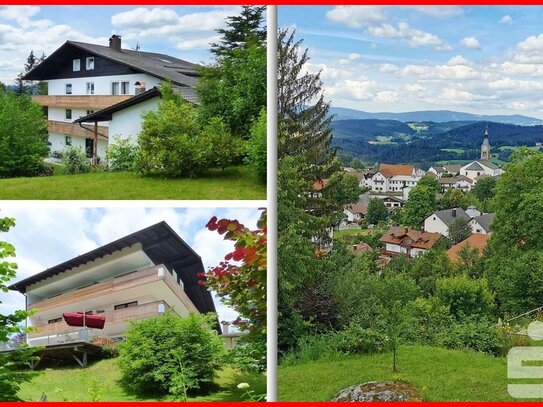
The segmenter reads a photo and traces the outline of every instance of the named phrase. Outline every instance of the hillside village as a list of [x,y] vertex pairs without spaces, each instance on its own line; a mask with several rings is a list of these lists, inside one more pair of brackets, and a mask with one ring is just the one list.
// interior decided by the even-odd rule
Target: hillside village
[[[411,191],[418,186],[422,179],[431,179],[437,181],[438,189],[435,199],[442,199],[444,195],[455,190],[462,192],[456,196],[464,196],[475,188],[479,181],[489,178],[496,180],[503,174],[504,170],[491,161],[491,149],[488,128],[486,128],[480,150],[480,159],[461,165],[433,165],[426,171],[409,164],[391,164],[381,163],[378,168],[359,171],[349,167],[344,168],[344,172],[357,177],[360,186],[365,191],[355,204],[345,205],[343,209],[344,218],[336,228],[348,234],[349,231],[369,234],[373,230],[381,230],[380,248],[373,248],[365,242],[352,242],[352,249],[356,254],[378,249],[384,262],[389,262],[391,257],[402,254],[415,259],[443,239],[449,247],[448,256],[454,262],[461,247],[468,246],[482,251],[488,241],[494,214],[486,212],[474,205],[443,207],[426,216],[414,227],[406,227],[398,221],[404,207],[408,204]],[[375,199],[381,200],[388,212],[388,216],[383,216],[379,224],[374,224],[368,217],[370,202]],[[465,224],[470,233],[458,242],[450,238],[449,230],[457,224]],[[327,179],[314,184],[314,190],[320,190],[326,187]]]

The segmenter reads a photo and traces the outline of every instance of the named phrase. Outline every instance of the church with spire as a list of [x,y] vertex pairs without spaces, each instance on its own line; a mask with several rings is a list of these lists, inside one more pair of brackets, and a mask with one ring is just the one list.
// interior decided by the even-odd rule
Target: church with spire
[[487,125],[485,130],[483,142],[481,146],[481,160],[489,160],[491,155],[490,154],[491,147],[489,142],[488,125]]

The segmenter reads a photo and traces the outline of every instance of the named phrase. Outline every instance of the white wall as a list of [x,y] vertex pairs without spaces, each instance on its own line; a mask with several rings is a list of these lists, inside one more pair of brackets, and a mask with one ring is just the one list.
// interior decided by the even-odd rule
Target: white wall
[[[62,152],[67,146],[65,145],[66,135],[57,133],[51,133],[50,131],[48,140],[51,144],[50,149],[51,152],[58,151]],[[100,139],[98,141],[98,149],[97,153],[101,160],[105,159],[106,150],[108,143],[106,140]],[[85,138],[83,137],[72,136],[72,147],[81,147],[85,152]],[[93,138],[92,133],[93,132],[89,132],[89,138]]]
[[434,233],[439,233],[444,236],[448,237],[449,228],[447,226],[441,219],[434,214],[433,214],[424,220],[424,231]]
[[48,95],[66,95],[65,84],[72,84],[72,95],[86,95],[87,93],[86,82],[94,82],[94,95],[111,95],[112,82],[119,82],[126,81],[130,82],[129,89],[129,95],[135,95],[135,82],[140,81],[144,81],[146,86],[146,91],[158,85],[163,81],[158,78],[143,73],[141,74],[118,75],[110,76],[102,76],[79,78],[56,79],[47,81],[48,83]]
[[114,136],[119,135],[123,138],[129,137],[135,143],[137,142],[137,138],[142,128],[142,116],[144,112],[151,111],[156,111],[158,107],[159,96],[130,107],[117,112],[113,114],[112,119],[109,123],[109,138],[110,142],[113,142]]

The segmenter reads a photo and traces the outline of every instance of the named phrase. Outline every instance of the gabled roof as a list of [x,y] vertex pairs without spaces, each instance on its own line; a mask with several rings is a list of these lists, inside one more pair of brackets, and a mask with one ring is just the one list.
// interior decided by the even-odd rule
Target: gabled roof
[[122,49],[118,51],[108,46],[99,45],[73,41],[67,41],[41,63],[24,76],[23,79],[30,80],[37,80],[48,79],[43,77],[49,65],[53,64],[54,59],[64,51],[70,47],[74,47],[104,58],[132,68],[155,77],[165,80],[170,80],[175,84],[180,86],[195,87],[198,75],[197,70],[199,65],[164,54]]
[[411,165],[402,165],[384,164],[379,165],[379,170],[386,178],[390,178],[390,177],[403,175],[404,176],[411,176],[414,171],[414,167]]
[[454,173],[458,173],[460,171],[461,167],[460,165],[445,165],[443,168],[448,172],[454,174]]
[[456,219],[460,218],[464,218],[470,220],[470,216],[461,208],[452,208],[454,209],[449,209],[438,211],[428,217],[436,216],[444,222],[449,227]]
[[495,216],[495,213],[491,213],[487,214],[483,214],[472,219],[479,224],[487,233],[491,231],[491,226]]
[[499,169],[499,166],[495,164],[490,161],[485,159],[480,159],[482,160],[478,160],[478,164],[479,163],[482,165],[487,167],[488,168],[495,170],[495,169]]
[[368,210],[367,206],[361,202],[357,202],[357,203],[350,205],[348,205],[344,206],[344,209],[354,214],[361,214],[366,215]]
[[474,249],[478,249],[480,256],[487,245],[491,235],[486,234],[474,233],[469,236],[468,238],[457,244],[453,246],[447,251],[447,255],[452,262],[457,262],[459,253],[464,247],[469,247]]
[[170,271],[174,269],[183,282],[184,290],[198,310],[203,313],[216,311],[211,294],[207,289],[198,283],[198,273],[204,272],[204,267],[200,256],[186,243],[180,237],[165,221],[156,224],[136,232],[55,266],[13,284],[8,289],[26,293],[28,287],[38,282],[94,261],[114,252],[118,251],[138,243],[142,244],[142,249],[155,264],[164,264]]
[[403,228],[397,228],[393,229],[390,229],[384,234],[380,240],[382,243],[386,243],[400,245],[405,237],[408,237],[412,242],[411,247],[423,249],[430,249],[438,241],[441,236],[439,233],[433,233]]
[[480,164],[476,161],[471,163],[470,163],[466,169],[465,167],[465,170],[470,171],[484,171],[484,170]]

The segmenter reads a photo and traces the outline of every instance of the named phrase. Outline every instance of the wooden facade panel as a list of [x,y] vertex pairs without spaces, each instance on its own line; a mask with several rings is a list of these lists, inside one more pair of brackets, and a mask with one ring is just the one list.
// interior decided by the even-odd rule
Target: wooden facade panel
[[[158,308],[159,304],[163,304],[165,310],[169,309],[168,304],[163,301],[158,301],[132,307],[106,312],[102,314],[106,319],[106,326],[133,320],[140,320],[149,318],[159,316]],[[37,326],[33,326],[34,331],[28,334],[29,339],[47,335],[67,333],[83,329],[83,327],[70,327],[63,319],[63,321]]]
[[130,95],[50,95],[34,95],[31,99],[42,106],[78,109],[95,110],[99,110],[113,105],[134,97]]
[[67,307],[71,304],[90,299],[132,288],[142,284],[145,284],[162,279],[158,275],[158,268],[163,266],[156,266],[134,272],[76,290],[54,297],[50,298],[28,305],[28,309],[36,308],[40,311],[44,311],[50,309],[60,307]]
[[[49,120],[48,123],[48,128],[49,132],[58,133],[70,136],[75,136],[89,138],[94,138],[94,126],[91,124],[82,124],[86,127],[84,128],[78,124]],[[109,135],[109,131],[108,127],[104,126],[98,126],[98,134],[99,138],[104,139],[108,139]]]

